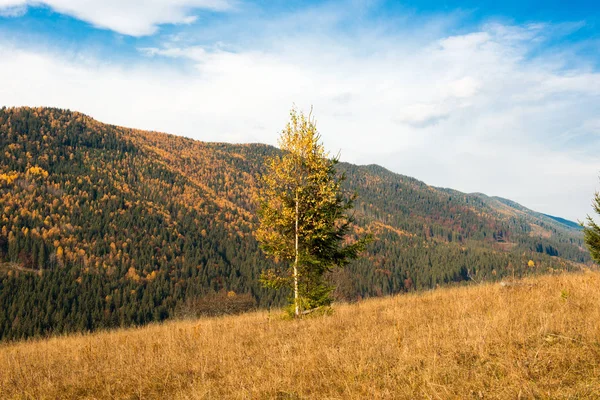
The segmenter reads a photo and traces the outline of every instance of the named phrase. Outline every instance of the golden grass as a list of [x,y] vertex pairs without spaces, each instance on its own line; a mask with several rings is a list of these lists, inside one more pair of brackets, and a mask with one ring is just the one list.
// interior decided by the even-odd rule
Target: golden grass
[[559,399],[600,398],[600,272],[533,278],[508,289],[497,284],[439,290],[426,293],[368,300],[354,305],[337,305],[334,315],[289,322],[263,311],[239,316],[168,323],[141,328],[4,345],[0,347],[0,398],[7,399],[218,399],[223,398],[246,399],[371,399],[546,398]]

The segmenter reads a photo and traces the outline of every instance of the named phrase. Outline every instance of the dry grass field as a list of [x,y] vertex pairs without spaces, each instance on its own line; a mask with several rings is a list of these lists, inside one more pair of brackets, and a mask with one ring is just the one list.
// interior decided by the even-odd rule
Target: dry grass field
[[369,300],[350,305],[336,305],[334,315],[295,321],[283,320],[275,314],[260,312],[237,316],[168,323],[141,328],[0,345],[0,398],[5,399],[293,399],[464,399],[516,399],[520,398],[561,399],[600,398],[600,273],[588,272],[535,278],[507,288],[497,284],[445,289],[424,293]]

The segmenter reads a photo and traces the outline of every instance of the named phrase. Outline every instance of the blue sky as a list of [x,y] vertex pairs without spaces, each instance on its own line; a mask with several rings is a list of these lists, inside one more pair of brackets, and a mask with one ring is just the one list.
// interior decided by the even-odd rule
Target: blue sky
[[401,2],[333,1],[328,2],[213,0],[0,0],[0,105],[54,106],[79,110],[107,123],[163,131],[209,141],[274,143],[293,103],[305,110],[313,105],[326,146],[346,161],[365,164],[376,163],[429,184],[510,198],[538,211],[576,220],[591,212],[590,204],[594,191],[600,189],[600,6],[591,1],[405,1]]

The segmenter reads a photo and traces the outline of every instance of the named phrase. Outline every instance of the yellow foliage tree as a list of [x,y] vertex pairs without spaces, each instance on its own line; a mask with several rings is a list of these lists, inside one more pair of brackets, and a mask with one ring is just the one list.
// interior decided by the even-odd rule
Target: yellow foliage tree
[[26,174],[29,176],[40,176],[44,178],[47,178],[49,174],[48,173],[47,171],[40,167],[36,166],[33,166],[28,169]]
[[62,246],[58,246],[57,250],[56,251],[56,255],[58,262],[62,265],[64,262],[64,250]]
[[345,196],[340,185],[345,178],[337,173],[335,167],[338,159],[331,159],[320,142],[320,137],[314,120],[292,109],[290,113],[290,120],[278,140],[283,154],[274,156],[267,161],[267,174],[263,176],[264,189],[261,197],[260,224],[257,236],[265,253],[286,266],[281,270],[265,270],[261,279],[268,286],[275,288],[290,287],[293,293],[293,313],[297,318],[301,313],[301,309],[311,309],[330,304],[332,287],[325,279],[325,274],[334,268],[344,266],[364,248],[365,238],[349,244],[346,239],[354,219],[346,212],[353,207],[354,197]]

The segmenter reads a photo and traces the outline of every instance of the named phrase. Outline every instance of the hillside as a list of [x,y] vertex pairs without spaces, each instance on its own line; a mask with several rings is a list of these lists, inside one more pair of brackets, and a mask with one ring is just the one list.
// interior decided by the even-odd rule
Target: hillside
[[[281,305],[287,295],[266,290],[257,282],[261,270],[271,264],[261,253],[254,238],[256,200],[265,157],[279,150],[260,144],[239,145],[200,142],[181,137],[102,124],[80,113],[57,109],[0,109],[0,323],[0,338],[18,338],[64,332],[143,324],[185,314],[214,314]],[[358,222],[357,232],[370,231],[375,237],[364,258],[330,276],[338,284],[337,298],[347,300],[409,291],[468,281],[495,280],[507,275],[535,274],[554,270],[577,269],[590,258],[583,248],[580,230],[506,200],[431,187],[415,179],[396,174],[376,165],[362,166],[341,163],[339,170],[347,175],[347,189],[359,195],[355,211]]]
[[508,287],[496,283],[438,290],[417,294],[366,300],[356,304],[334,305],[334,315],[302,320],[281,320],[278,312],[262,311],[243,315],[174,322],[140,328],[0,345],[0,391],[5,399],[141,398],[146,399],[240,399],[244,398],[271,399],[518,399],[567,399],[596,398],[600,392],[600,303],[600,274],[596,272],[531,278]]

